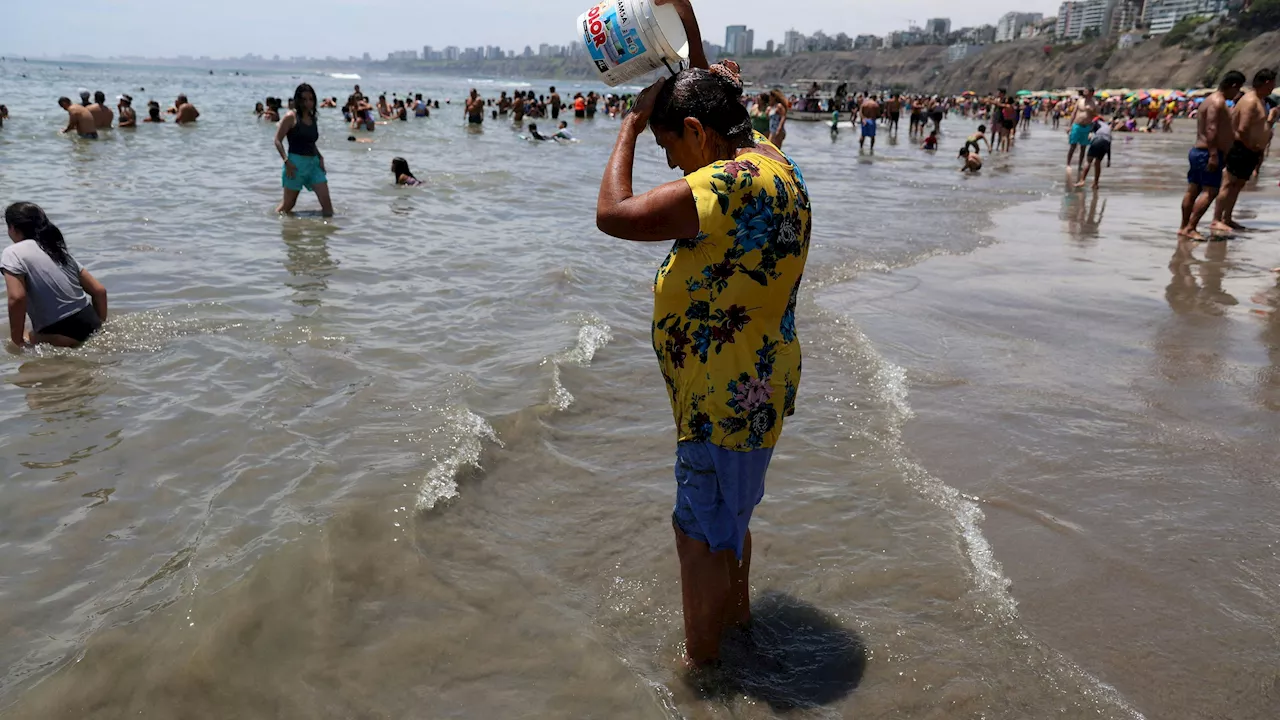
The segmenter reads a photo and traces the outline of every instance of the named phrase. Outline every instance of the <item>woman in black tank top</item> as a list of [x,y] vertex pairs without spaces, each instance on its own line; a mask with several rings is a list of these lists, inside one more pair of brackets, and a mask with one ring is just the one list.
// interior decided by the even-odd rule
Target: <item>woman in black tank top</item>
[[[275,137],[275,146],[284,163],[282,174],[283,198],[276,212],[291,213],[301,191],[305,189],[314,191],[321,206],[322,213],[326,218],[333,214],[325,170],[324,159],[317,146],[319,136],[316,114],[317,102],[315,92],[309,84],[302,83],[295,91],[292,109],[281,118]],[[288,150],[284,148],[288,140]]]

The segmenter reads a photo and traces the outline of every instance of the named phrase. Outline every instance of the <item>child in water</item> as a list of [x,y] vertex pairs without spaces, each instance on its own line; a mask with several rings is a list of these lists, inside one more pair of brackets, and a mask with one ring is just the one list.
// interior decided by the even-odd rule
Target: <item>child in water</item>
[[391,162],[391,170],[395,179],[396,185],[411,186],[417,186],[422,183],[413,175],[407,162],[403,157],[394,157]]
[[938,144],[938,139],[936,131],[930,131],[929,135],[924,140],[921,147],[923,150],[932,151],[937,150]]
[[976,173],[982,169],[983,162],[977,150],[970,150],[970,146],[968,144],[960,150],[959,156],[964,160],[964,165],[959,171],[963,173]]

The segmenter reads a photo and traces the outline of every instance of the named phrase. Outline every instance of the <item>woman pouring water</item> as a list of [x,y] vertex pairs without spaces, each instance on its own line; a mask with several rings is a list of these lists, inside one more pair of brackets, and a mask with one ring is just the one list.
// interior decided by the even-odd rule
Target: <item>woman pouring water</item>
[[[317,96],[309,84],[303,83],[296,88],[293,100],[294,109],[287,112],[279,122],[274,142],[277,151],[284,162],[282,174],[283,198],[276,210],[280,213],[292,213],[300,192],[305,189],[314,191],[321,206],[323,217],[333,216],[323,156],[317,148],[318,130],[316,116]],[[284,142],[287,138],[289,145],[286,153]]]
[[[675,499],[672,521],[680,565],[687,662],[698,667],[718,661],[723,631],[750,624],[749,577],[751,554],[750,516],[763,496],[766,471],[786,417],[792,414],[801,371],[801,353],[795,325],[795,306],[810,237],[810,201],[800,169],[757,131],[740,100],[742,88],[735,63],[707,67],[696,20],[688,0],[655,0],[678,9],[691,46],[691,67],[646,89],[623,122],[599,190],[597,227],[613,237],[636,241],[675,241],[654,283],[653,344],[666,384],[676,426]],[[636,195],[631,187],[636,143],[647,125],[672,166],[686,176]]]

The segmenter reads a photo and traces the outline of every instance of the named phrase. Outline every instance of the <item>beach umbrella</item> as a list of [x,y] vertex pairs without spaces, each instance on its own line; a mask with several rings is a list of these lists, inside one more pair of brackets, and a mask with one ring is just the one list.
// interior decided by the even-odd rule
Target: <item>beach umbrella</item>
[[1016,92],[1015,94],[1018,96],[1027,96],[1032,94],[1032,91],[1027,90],[1023,89]]

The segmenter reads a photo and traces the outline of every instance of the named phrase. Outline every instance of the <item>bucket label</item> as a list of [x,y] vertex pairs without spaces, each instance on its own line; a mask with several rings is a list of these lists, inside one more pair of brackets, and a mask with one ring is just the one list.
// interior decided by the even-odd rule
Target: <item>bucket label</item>
[[584,41],[592,60],[602,74],[631,60],[646,55],[646,48],[634,21],[628,14],[621,0],[608,0],[593,7],[583,18]]

